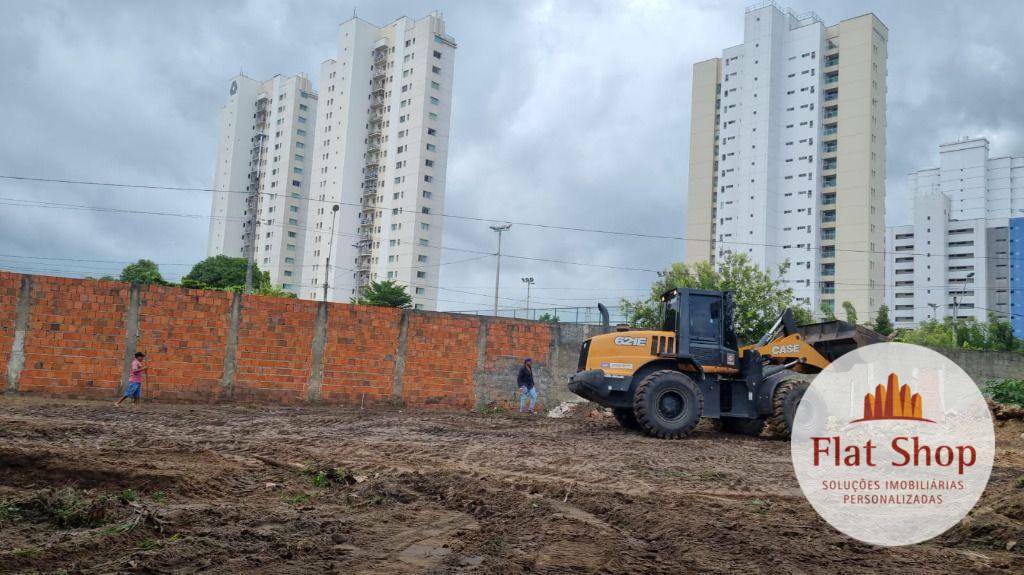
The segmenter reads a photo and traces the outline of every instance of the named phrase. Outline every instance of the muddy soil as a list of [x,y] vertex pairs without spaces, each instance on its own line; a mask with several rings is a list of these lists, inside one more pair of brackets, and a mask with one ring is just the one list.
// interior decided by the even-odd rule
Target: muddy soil
[[878,548],[856,542],[829,528],[803,499],[791,469],[787,442],[723,434],[704,424],[693,437],[679,441],[654,440],[621,429],[610,417],[550,419],[497,413],[362,411],[346,408],[149,405],[119,410],[106,403],[0,398],[0,572],[5,573],[685,573],[1021,573],[1024,556],[1024,421],[1005,422],[997,430],[997,462],[988,490],[966,522],[929,543],[903,548]]

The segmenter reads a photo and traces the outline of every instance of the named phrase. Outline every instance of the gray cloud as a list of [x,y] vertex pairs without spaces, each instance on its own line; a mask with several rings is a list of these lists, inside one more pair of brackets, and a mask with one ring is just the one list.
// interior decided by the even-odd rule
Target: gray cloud
[[[446,209],[448,213],[672,235],[683,235],[687,169],[691,65],[741,41],[744,3],[644,1],[550,2],[435,2],[386,0],[358,5],[359,17],[381,24],[403,15],[418,17],[437,7],[446,15],[448,30],[458,41]],[[0,65],[7,85],[0,92],[6,137],[0,139],[0,173],[36,176],[207,187],[212,183],[217,113],[225,98],[227,80],[241,68],[255,78],[306,71],[315,81],[320,62],[335,54],[337,25],[353,13],[350,2],[194,2],[6,2],[0,9]],[[1016,27],[1024,15],[1021,3],[885,2],[792,2],[794,10],[815,10],[829,23],[873,10],[890,28],[887,178],[889,223],[907,221],[906,172],[937,163],[937,145],[962,134],[989,136],[996,154],[1024,153],[1024,120],[1015,101],[1024,87]],[[206,220],[0,206],[0,253],[124,261],[146,256],[164,264],[190,264],[205,256]],[[656,269],[682,258],[682,242],[516,227],[506,237],[506,254]],[[503,262],[504,296],[525,298],[519,276],[536,277],[535,302],[579,306],[641,293],[654,274],[507,259]],[[208,215],[209,194],[0,182],[0,195],[69,203]],[[493,258],[443,266],[441,286],[482,295],[441,291],[441,309],[488,309],[493,281]],[[493,250],[495,239],[485,223],[451,219],[444,222],[447,247]],[[0,256],[0,268],[64,271],[68,275],[99,275],[118,271],[119,264],[26,262]],[[188,266],[163,266],[166,275],[177,278]],[[473,256],[449,250],[445,263]]]

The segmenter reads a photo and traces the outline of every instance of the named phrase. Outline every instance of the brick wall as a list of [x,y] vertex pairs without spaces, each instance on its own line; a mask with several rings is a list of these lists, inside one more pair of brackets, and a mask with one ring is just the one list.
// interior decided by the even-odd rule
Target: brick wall
[[[290,404],[312,401],[369,405],[400,402],[415,407],[470,408],[490,401],[510,398],[515,388],[515,374],[524,357],[533,357],[539,393],[547,405],[570,397],[564,389],[565,376],[575,369],[575,355],[587,329],[519,320],[335,304],[159,286],[132,286],[118,282],[30,276],[0,272],[0,365],[9,393],[112,399],[123,389],[131,356],[136,351],[147,353],[150,380],[143,386],[143,398],[165,401],[194,402],[233,401]],[[16,342],[21,309],[23,345]]]
[[88,281],[40,276],[33,276],[31,280],[30,312],[24,346],[25,360],[19,383],[19,391],[30,393],[44,393],[89,398],[109,398],[115,395],[120,382],[124,353],[125,323],[129,286],[118,282]]
[[149,381],[145,387],[145,397],[170,401],[209,401],[220,397],[220,387],[224,372],[224,360],[229,328],[229,313],[232,295],[223,292],[187,289],[172,289],[146,285],[140,289],[139,321],[137,350],[146,353],[153,366]]

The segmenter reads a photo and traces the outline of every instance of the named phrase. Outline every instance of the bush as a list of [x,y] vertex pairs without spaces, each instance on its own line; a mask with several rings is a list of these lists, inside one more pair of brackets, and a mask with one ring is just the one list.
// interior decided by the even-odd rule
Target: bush
[[1024,407],[1024,380],[1009,378],[1003,379],[994,379],[986,381],[984,385],[984,389],[985,393],[991,396],[994,401],[1004,404],[1012,404]]

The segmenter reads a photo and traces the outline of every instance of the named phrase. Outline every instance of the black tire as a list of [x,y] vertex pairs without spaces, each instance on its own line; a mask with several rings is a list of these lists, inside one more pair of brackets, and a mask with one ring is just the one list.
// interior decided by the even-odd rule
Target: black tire
[[617,422],[623,427],[628,429],[637,431],[641,430],[641,427],[635,416],[633,410],[628,408],[613,408],[613,414]]
[[767,421],[766,429],[771,436],[787,439],[791,436],[797,409],[810,384],[809,380],[801,376],[794,374],[778,384],[773,394],[772,401],[772,412]]
[[751,436],[755,437],[760,436],[765,426],[766,418],[760,418],[754,419],[742,418],[722,417],[721,420],[721,430],[730,433]]
[[638,384],[634,396],[634,414],[642,430],[649,435],[665,439],[677,439],[689,435],[699,422],[703,411],[703,396],[697,385],[687,376],[675,370],[662,370],[651,373]]

